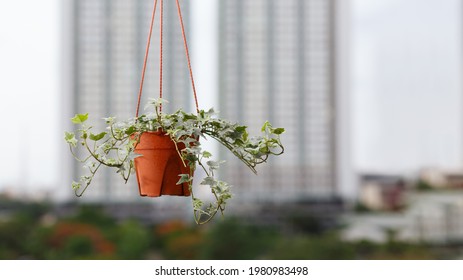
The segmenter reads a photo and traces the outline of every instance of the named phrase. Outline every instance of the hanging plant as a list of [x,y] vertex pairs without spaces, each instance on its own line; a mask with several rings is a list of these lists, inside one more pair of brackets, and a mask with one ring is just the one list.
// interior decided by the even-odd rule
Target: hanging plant
[[[87,189],[102,166],[113,168],[120,174],[126,183],[135,171],[141,196],[157,197],[163,195],[191,196],[194,219],[197,224],[207,223],[219,212],[223,215],[227,201],[232,197],[228,183],[218,179],[216,175],[223,161],[213,160],[213,155],[202,148],[200,139],[213,138],[224,146],[255,173],[257,165],[266,162],[269,155],[280,155],[285,151],[279,136],[284,132],[284,128],[274,128],[269,122],[265,122],[261,130],[261,135],[250,138],[246,126],[220,119],[212,109],[205,111],[199,109],[196,91],[179,1],[176,0],[178,13],[196,108],[196,114],[185,112],[181,109],[171,114],[167,114],[162,111],[162,105],[167,101],[162,98],[163,34],[163,0],[160,0],[161,19],[160,24],[160,97],[149,101],[145,108],[149,113],[139,116],[139,111],[156,9],[158,0],[155,0],[146,49],[135,117],[127,120],[120,121],[113,117],[105,118],[106,130],[95,132],[93,126],[88,123],[88,114],[76,114],[71,122],[81,126],[76,132],[65,132],[65,138],[75,159],[82,163],[88,172],[71,185],[79,198]],[[209,186],[215,201],[206,205],[201,199],[194,195],[193,184],[193,176],[196,168],[201,168],[206,176],[200,180],[200,185]],[[82,153],[76,152],[79,148],[83,149]]]
[[[65,132],[65,138],[74,157],[88,169],[88,174],[81,176],[79,181],[71,184],[77,196],[81,196],[91,183],[101,166],[114,168],[126,182],[136,170],[141,195],[160,196],[162,191],[172,195],[191,195],[195,221],[200,224],[210,221],[219,211],[223,214],[227,200],[232,197],[228,183],[218,179],[216,175],[223,161],[212,160],[213,155],[202,148],[200,139],[211,138],[216,140],[230,151],[255,173],[257,165],[266,162],[269,155],[279,155],[283,153],[284,149],[280,141],[280,135],[284,132],[284,128],[273,128],[269,122],[265,122],[262,128],[262,135],[255,137],[250,137],[245,126],[218,118],[213,109],[206,111],[202,110],[196,115],[179,110],[172,114],[166,114],[159,111],[164,99],[153,99],[146,105],[152,112],[124,121],[118,121],[114,118],[105,118],[107,128],[103,131],[94,132],[92,126],[88,124],[88,114],[83,115],[79,114],[72,118],[72,122],[80,125],[77,134],[70,132]],[[139,170],[138,161],[144,158],[143,149],[137,150],[141,146],[146,146],[151,133],[158,137],[166,137],[172,144],[176,153],[174,159],[169,151],[167,157],[154,157],[151,162],[158,160],[158,166],[162,166],[160,172],[153,170]],[[216,201],[206,206],[203,201],[194,195],[193,184],[193,174],[196,168],[201,168],[206,176],[200,180],[200,185],[208,185]],[[160,174],[158,178],[154,178],[157,190],[142,192],[143,183],[148,185],[154,181],[143,182],[143,176],[149,176],[151,172]],[[175,167],[179,173],[175,174],[175,181],[172,185],[172,178],[163,177],[167,171],[166,167],[169,160],[174,162],[171,166]],[[75,150],[81,146],[86,154],[82,159]],[[165,152],[166,148],[157,146]]]

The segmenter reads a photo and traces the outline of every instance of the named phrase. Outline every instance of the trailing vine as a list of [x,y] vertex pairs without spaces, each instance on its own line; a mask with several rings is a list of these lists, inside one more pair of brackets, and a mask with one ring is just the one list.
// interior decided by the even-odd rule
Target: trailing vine
[[[209,137],[217,141],[231,152],[247,166],[252,172],[257,173],[256,166],[266,162],[270,155],[280,155],[285,151],[279,136],[284,132],[284,128],[275,128],[268,122],[263,123],[260,136],[249,136],[246,126],[220,119],[212,108],[207,111],[199,110],[197,114],[186,113],[182,109],[171,114],[161,113],[161,106],[166,100],[160,98],[149,101],[144,109],[152,109],[149,113],[123,121],[117,121],[114,117],[105,118],[106,130],[94,133],[92,126],[88,124],[88,114],[78,114],[71,119],[74,124],[81,125],[76,132],[65,132],[65,140],[69,145],[72,154],[87,170],[86,174],[80,177],[78,181],[72,182],[72,187],[78,197],[82,196],[91,183],[101,166],[112,167],[127,182],[134,170],[134,159],[140,155],[135,152],[135,148],[140,140],[140,135],[145,132],[162,131],[172,139],[182,160],[184,165],[190,167],[190,174],[179,174],[179,180],[177,184],[188,182],[191,194],[194,218],[197,224],[203,224],[208,222],[218,213],[224,214],[226,203],[232,196],[229,183],[218,179],[216,175],[220,167],[225,162],[213,160],[213,155],[202,148],[200,139]],[[201,199],[194,195],[193,184],[193,175],[196,168],[201,168],[206,176],[200,180],[200,185],[209,186],[215,201],[206,205]],[[80,147],[85,157],[80,157],[77,151]]]

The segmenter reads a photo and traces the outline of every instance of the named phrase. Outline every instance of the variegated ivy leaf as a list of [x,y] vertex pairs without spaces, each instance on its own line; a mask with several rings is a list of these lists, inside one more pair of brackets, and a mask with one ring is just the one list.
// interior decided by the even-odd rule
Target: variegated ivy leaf
[[82,167],[87,168],[91,170],[94,168],[95,168],[96,164],[96,163],[92,161],[89,161]]
[[108,118],[103,118],[103,121],[104,119],[106,123],[110,125],[114,123],[115,122],[115,118],[113,117],[106,117]]
[[[202,214],[207,215],[211,218],[219,211],[223,211],[227,199],[231,198],[230,186],[225,182],[217,180],[214,174],[223,162],[212,160],[212,154],[207,151],[203,151],[199,138],[215,139],[242,161],[256,174],[255,166],[265,162],[270,154],[276,155],[282,154],[284,150],[279,137],[284,132],[284,128],[273,128],[269,122],[263,123],[261,136],[249,137],[246,126],[217,118],[213,108],[207,111],[201,110],[198,114],[187,113],[180,109],[172,114],[162,113],[159,109],[161,105],[168,101],[161,99],[151,99],[146,107],[151,107],[152,111],[135,119],[133,118],[123,121],[116,122],[114,118],[104,118],[108,126],[105,131],[92,132],[92,127],[85,123],[88,118],[88,114],[81,115],[77,114],[72,120],[74,123],[81,124],[79,131],[80,142],[85,148],[84,152],[89,151],[90,155],[81,161],[87,164],[89,176],[80,179],[79,183],[73,182],[73,188],[76,189],[82,186],[86,188],[101,165],[115,168],[126,181],[134,167],[134,158],[141,156],[134,151],[134,147],[139,140],[142,133],[162,130],[176,142],[178,148],[187,147],[179,152],[182,158],[193,170],[198,167],[203,168],[206,176],[199,184],[209,186],[212,192],[216,194],[216,201],[206,206],[201,200],[193,196],[193,208],[195,212],[195,220],[199,223]],[[79,142],[73,133],[65,133],[65,140],[72,147],[76,147]],[[188,174],[180,174],[177,184],[188,183],[192,189],[192,177]],[[88,138],[96,142],[87,143]],[[199,162],[204,158],[204,162]],[[93,164],[92,156],[95,161]]]
[[202,154],[202,155],[204,158],[208,158],[212,157],[212,154],[211,153],[207,151],[203,151]]
[[194,179],[188,174],[179,174],[180,178],[178,182],[176,184],[178,185],[188,182],[192,181]]
[[117,163],[116,159],[111,158],[107,158],[105,161],[106,164],[111,165],[116,165]]
[[76,190],[80,188],[81,186],[81,184],[77,182],[73,181],[72,184],[72,189]]
[[209,203],[208,207],[206,209],[206,213],[207,211],[208,215],[213,215],[215,211],[217,208],[217,203],[211,204],[213,203]]
[[101,133],[94,135],[96,134],[91,133],[89,137],[89,139],[94,141],[98,141],[102,139],[106,136],[107,133],[105,132],[101,132]]
[[187,138],[179,140],[178,142],[185,144],[185,147],[188,147],[192,145],[197,145],[201,144],[194,138],[188,137]]
[[279,135],[285,132],[285,129],[283,128],[276,128],[272,130],[272,133]]
[[76,147],[78,142],[76,138],[75,139],[75,134],[71,132],[65,132],[65,141],[71,145],[72,147]]
[[208,176],[204,178],[200,184],[203,185],[207,185],[212,186],[216,185],[216,181],[215,178],[211,177],[212,176]]
[[170,103],[166,100],[161,98],[149,98],[148,102],[145,107],[145,111],[146,110],[154,106],[155,107],[159,108],[162,104],[166,103]]
[[217,161],[211,160],[206,162],[210,169],[213,170],[217,170],[220,166],[220,165],[224,163],[226,161]]
[[193,146],[191,147],[187,147],[183,150],[188,154],[195,155],[200,155],[202,152],[202,150],[200,146]]
[[201,210],[202,207],[204,203],[200,199],[194,198],[192,200],[193,208],[196,210]]
[[126,127],[125,134],[129,136],[130,135],[135,134],[133,133],[137,132],[137,130],[135,126],[131,126],[127,128]]
[[88,118],[88,113],[84,114],[76,114],[72,119],[71,117],[71,121],[75,124],[81,124],[85,122]]

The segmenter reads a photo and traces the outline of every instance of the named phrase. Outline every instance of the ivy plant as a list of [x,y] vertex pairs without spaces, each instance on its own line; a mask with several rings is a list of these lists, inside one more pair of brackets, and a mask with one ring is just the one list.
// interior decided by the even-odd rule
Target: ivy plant
[[[213,160],[211,152],[204,150],[201,145],[201,139],[209,137],[216,140],[225,147],[246,165],[253,172],[257,174],[256,166],[266,162],[270,155],[280,155],[285,151],[279,136],[284,132],[284,128],[274,128],[268,121],[263,124],[260,135],[251,137],[248,133],[246,126],[220,119],[212,108],[207,111],[201,110],[196,114],[189,113],[179,110],[171,114],[161,113],[161,106],[167,100],[159,99],[150,99],[145,109],[152,112],[120,122],[113,117],[104,118],[106,125],[106,130],[95,132],[93,126],[88,123],[89,114],[77,114],[71,119],[73,123],[80,126],[75,132],[65,132],[65,140],[69,145],[72,154],[88,171],[77,181],[71,183],[76,195],[80,197],[92,182],[94,177],[102,166],[113,168],[127,182],[134,170],[134,159],[140,155],[135,153],[135,148],[140,139],[140,135],[145,132],[162,131],[172,139],[184,164],[190,166],[190,174],[180,174],[177,184],[188,183],[191,192],[194,220],[199,224],[207,223],[219,212],[223,215],[227,201],[232,197],[229,183],[218,179],[217,173],[224,161]],[[194,169],[201,168],[206,176],[200,180],[200,185],[209,186],[215,201],[206,205],[201,199],[195,196],[192,184]],[[178,149],[180,142],[185,145],[180,145],[183,149]],[[78,149],[84,150],[79,154]]]

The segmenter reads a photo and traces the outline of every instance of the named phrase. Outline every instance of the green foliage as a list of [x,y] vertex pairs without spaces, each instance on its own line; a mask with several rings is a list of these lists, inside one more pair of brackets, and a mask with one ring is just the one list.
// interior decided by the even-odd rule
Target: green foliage
[[355,205],[354,210],[355,212],[362,213],[372,212],[373,211],[364,204],[360,202],[357,202]]
[[60,252],[61,258],[70,259],[87,259],[91,256],[97,255],[95,249],[91,239],[89,237],[80,235],[73,235],[68,238],[62,248],[60,248]]
[[58,220],[57,223],[49,226],[37,226],[33,229],[25,242],[23,241],[25,245],[20,251],[26,251],[32,258],[41,259],[145,259],[147,254],[150,249],[151,237],[149,230],[137,221],[133,220],[127,220],[119,223],[114,219],[105,214],[100,207],[92,205],[82,205],[75,215]]
[[86,114],[77,114],[70,120],[75,124],[81,124],[85,122],[88,118],[88,113]]
[[165,258],[172,259],[199,259],[204,246],[207,242],[204,237],[201,231],[199,231],[197,227],[192,228],[183,223],[182,221],[169,221],[156,226],[155,231],[155,244],[160,250]]
[[[154,111],[140,117],[118,122],[112,117],[104,119],[108,126],[105,131],[93,133],[92,127],[87,125],[88,114],[83,115],[77,114],[71,121],[82,126],[78,130],[78,141],[74,133],[65,132],[65,140],[68,144],[73,155],[88,171],[87,175],[81,176],[78,182],[71,182],[77,196],[81,196],[91,183],[95,175],[101,166],[113,168],[118,172],[126,183],[134,170],[135,148],[140,139],[140,135],[145,132],[162,131],[173,140],[177,148],[184,145],[185,149],[178,149],[179,156],[190,166],[191,174],[179,174],[180,178],[177,184],[188,182],[190,186],[195,223],[200,224],[207,223],[219,212],[223,215],[227,201],[232,196],[228,182],[220,181],[216,176],[217,171],[224,162],[210,159],[213,155],[208,151],[202,149],[200,139],[208,137],[215,139],[224,146],[255,173],[257,165],[265,163],[270,155],[280,155],[285,151],[280,141],[280,135],[284,132],[284,128],[274,128],[267,120],[262,127],[261,135],[250,137],[245,126],[218,118],[213,109],[206,111],[202,110],[195,114],[190,114],[180,110],[172,114],[161,113],[160,107],[165,100],[161,99],[151,99],[146,107]],[[206,205],[201,199],[195,196],[192,183],[192,174],[196,168],[201,168],[207,176],[200,184],[209,186],[216,201]],[[75,151],[79,142],[87,156],[83,158],[78,157]]]
[[107,229],[113,229],[116,225],[116,220],[111,217],[103,212],[101,206],[88,204],[90,205],[84,205],[80,206],[78,212],[73,216],[66,219],[66,221],[81,223],[84,223],[96,226],[104,230]]
[[429,191],[437,188],[427,182],[423,180],[419,180],[416,184],[416,189],[420,191]]
[[90,134],[90,140],[97,141],[98,141],[104,138],[104,135],[105,137],[107,133],[106,132],[102,132],[96,135],[92,134]]
[[[440,249],[422,244],[402,242],[400,241],[390,240],[382,244],[364,240],[351,243],[355,249],[357,259],[387,260],[416,260],[437,259],[441,258],[439,251]],[[449,256],[441,256],[448,260]]]
[[9,219],[0,221],[0,258],[8,259],[25,258],[31,258],[28,248],[31,236],[39,221],[39,219],[48,209],[48,204],[31,203],[27,203],[16,201],[11,201],[0,199],[0,204],[7,209],[10,209],[11,213],[11,217]]
[[452,259],[461,257],[462,244],[445,245],[412,243],[397,240],[394,231],[388,230],[388,240],[382,244],[369,241],[344,241],[336,233],[298,234],[289,234],[286,229],[280,231],[264,226],[247,224],[237,219],[224,219],[210,224],[205,227],[197,227],[178,221],[171,221],[156,225],[154,229],[135,220],[116,221],[99,207],[86,205],[78,207],[76,214],[70,217],[60,218],[49,212],[50,207],[46,204],[28,203],[5,201],[0,198],[2,210],[8,209],[9,215],[5,215],[0,222],[0,259],[52,259],[57,260],[80,259],[144,259],[148,258],[183,259],[334,259],[383,259],[387,260],[418,259]]
[[66,132],[65,133],[65,140],[69,145],[70,143],[71,147],[76,147],[78,142],[76,138],[75,139],[75,135],[74,133]]
[[281,239],[266,257],[268,259],[291,260],[334,260],[355,259],[355,250],[349,243],[341,241],[335,234],[325,234],[323,235],[316,235],[296,236],[292,238]]
[[235,219],[226,219],[228,220],[221,221],[214,225],[207,234],[205,239],[208,241],[204,243],[202,250],[203,250],[202,258],[207,259],[219,259],[223,260],[242,259],[256,259],[262,257],[269,249],[279,237],[276,231],[270,228],[248,225],[241,223]]
[[31,229],[33,226],[29,224],[24,222],[25,220],[21,219],[17,216],[13,220],[6,222],[0,223],[0,252],[2,252],[1,257],[8,259],[15,259],[21,257],[21,252],[25,251],[24,241],[27,240]]
[[25,242],[24,247],[24,252],[30,255],[34,259],[39,259],[43,260],[48,259],[57,259],[56,254],[51,250],[47,241],[51,235],[53,229],[51,226],[37,225],[31,229],[30,234]]
[[47,258],[56,259],[110,259],[114,257],[115,246],[98,226],[86,223],[76,222],[60,221],[60,222],[52,226],[50,231],[43,241],[47,249]]
[[117,228],[117,236],[116,240],[117,248],[117,256],[122,259],[126,259],[135,260],[145,256],[149,248],[150,242],[150,237],[146,229],[138,222],[134,220],[129,220],[120,224]]
[[314,235],[322,234],[323,232],[323,228],[319,220],[319,219],[316,218],[309,215],[303,215],[293,214],[287,219],[290,221],[291,225],[295,230],[309,234]]

